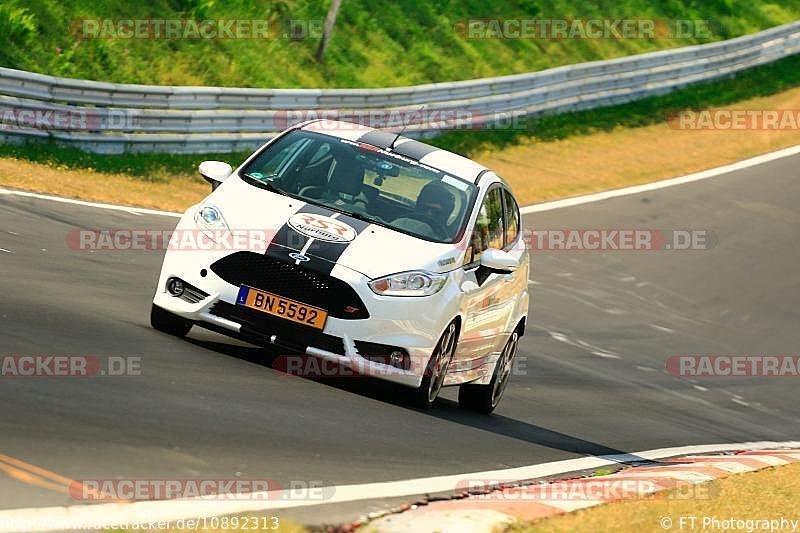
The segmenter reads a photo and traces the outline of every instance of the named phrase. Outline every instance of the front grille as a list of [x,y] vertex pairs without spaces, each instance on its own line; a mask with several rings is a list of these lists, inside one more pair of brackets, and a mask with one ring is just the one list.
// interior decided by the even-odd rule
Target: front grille
[[210,308],[210,314],[234,321],[242,325],[242,332],[246,334],[255,334],[266,337],[276,336],[275,343],[290,349],[304,353],[307,347],[313,347],[340,355],[344,355],[344,346],[342,338],[323,333],[315,329],[280,318],[269,315],[260,311],[220,301]]
[[214,273],[227,282],[236,286],[246,285],[327,310],[330,316],[342,319],[362,319],[370,317],[366,307],[352,287],[345,282],[328,274],[265,255],[251,252],[236,252],[213,263],[210,268]]

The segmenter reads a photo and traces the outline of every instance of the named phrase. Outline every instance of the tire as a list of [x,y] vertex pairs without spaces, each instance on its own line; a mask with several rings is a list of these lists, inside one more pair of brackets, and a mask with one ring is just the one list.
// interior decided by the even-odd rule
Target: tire
[[506,344],[496,365],[492,379],[489,384],[484,385],[470,384],[460,385],[458,399],[460,406],[465,409],[484,414],[490,414],[497,406],[502,398],[503,393],[509,380],[517,350],[519,338],[518,331],[514,331]]
[[152,327],[157,330],[165,333],[179,337],[184,337],[189,331],[193,324],[190,320],[185,319],[153,304],[151,308],[150,321]]
[[412,389],[411,399],[414,405],[427,410],[432,407],[441,390],[444,379],[456,348],[458,335],[458,328],[454,320],[447,327],[441,337],[426,367],[421,384],[417,389]]

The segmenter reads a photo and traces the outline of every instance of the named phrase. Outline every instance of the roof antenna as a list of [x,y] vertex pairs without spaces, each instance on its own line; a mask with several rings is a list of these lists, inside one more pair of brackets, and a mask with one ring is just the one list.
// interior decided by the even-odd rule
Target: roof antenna
[[[404,124],[400,132],[396,136],[389,147],[389,149],[393,149],[396,143],[407,128],[411,121],[412,114],[409,118],[408,123]],[[422,104],[419,109],[415,113],[421,114],[426,104]]]

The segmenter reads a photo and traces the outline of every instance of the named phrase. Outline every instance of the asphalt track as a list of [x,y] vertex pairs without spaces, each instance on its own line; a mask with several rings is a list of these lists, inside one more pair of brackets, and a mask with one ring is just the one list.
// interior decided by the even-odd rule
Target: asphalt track
[[[692,354],[800,354],[800,245],[800,155],[689,184],[526,216],[523,223],[530,228],[629,228],[706,230],[713,237],[710,250],[539,252],[533,253],[533,300],[527,333],[520,347],[521,365],[495,415],[487,417],[459,411],[450,388],[432,412],[417,411],[398,401],[395,387],[356,378],[316,380],[284,376],[269,366],[269,354],[195,328],[187,341],[150,330],[147,317],[161,252],[83,252],[67,246],[67,233],[76,228],[171,228],[176,219],[0,195],[0,355],[77,355],[141,357],[141,375],[120,377],[0,377],[0,453],[72,479],[273,479],[286,486],[293,482],[331,485],[422,477],[511,467],[562,459],[682,445],[800,438],[797,380],[789,377],[688,380],[664,372],[669,356]],[[75,504],[68,494],[26,482],[0,468],[0,509]],[[323,506],[309,510],[311,522],[339,518],[339,512]]]

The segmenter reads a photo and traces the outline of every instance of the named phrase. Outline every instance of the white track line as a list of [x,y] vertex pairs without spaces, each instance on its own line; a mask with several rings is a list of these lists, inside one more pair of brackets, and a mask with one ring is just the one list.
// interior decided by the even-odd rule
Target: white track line
[[[608,199],[651,191],[673,186],[702,180],[791,156],[800,154],[800,145],[787,148],[758,156],[728,165],[711,169],[688,175],[645,184],[558,200],[529,205],[521,208],[520,213],[525,214],[546,211],[590,203]],[[180,217],[181,213],[92,202],[28,192],[0,188],[0,194],[20,196],[97,208],[128,212],[134,214],[139,214]]]
[[628,187],[553,201],[530,205],[519,209],[522,214],[534,213],[579,205],[624,196],[631,195],[702,180],[744,169],[794,155],[800,154],[800,144],[795,146],[765,154],[728,165],[711,169],[688,175],[635,186]]
[[13,190],[0,188],[0,194],[33,198],[63,203],[110,210],[121,211],[137,215],[154,215],[174,217],[180,217],[181,213],[118,205],[85,201],[24,191]]
[[629,454],[586,457],[509,469],[396,481],[327,487],[319,490],[327,497],[316,499],[291,499],[291,491],[279,491],[244,494],[223,499],[206,497],[159,501],[143,501],[132,503],[87,504],[64,507],[31,508],[0,511],[0,531],[52,531],[71,528],[78,529],[104,524],[108,525],[205,517],[233,513],[262,511],[386,498],[391,498],[453,491],[469,480],[519,481],[563,474],[646,459],[653,460],[692,454],[706,454],[723,451],[786,448],[798,448],[800,441],[782,442],[769,441],[711,445],[700,445],[658,449]]

